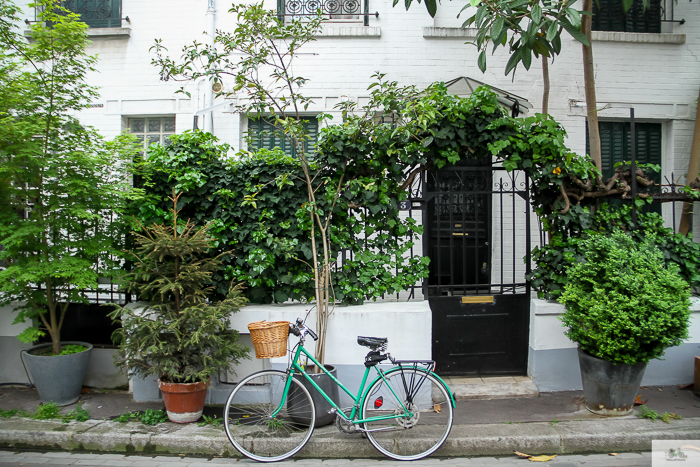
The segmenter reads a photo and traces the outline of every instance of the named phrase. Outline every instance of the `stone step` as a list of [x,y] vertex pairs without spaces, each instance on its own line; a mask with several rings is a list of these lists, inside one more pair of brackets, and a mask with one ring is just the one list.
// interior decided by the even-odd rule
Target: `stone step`
[[522,398],[539,397],[539,392],[531,378],[525,376],[489,377],[456,377],[443,377],[444,380],[454,393],[456,400],[483,399],[499,399]]

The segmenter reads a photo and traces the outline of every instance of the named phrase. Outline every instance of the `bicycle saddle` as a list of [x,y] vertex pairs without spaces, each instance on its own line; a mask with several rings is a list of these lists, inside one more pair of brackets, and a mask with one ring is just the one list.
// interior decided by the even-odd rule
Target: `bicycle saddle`
[[375,349],[387,344],[388,340],[387,338],[370,337],[366,337],[358,336],[357,341],[359,345],[368,347],[372,349]]

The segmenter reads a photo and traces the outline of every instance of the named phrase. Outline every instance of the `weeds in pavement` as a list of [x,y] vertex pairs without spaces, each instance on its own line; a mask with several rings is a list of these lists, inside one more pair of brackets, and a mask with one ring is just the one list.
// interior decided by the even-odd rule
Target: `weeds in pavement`
[[660,414],[655,410],[647,408],[644,404],[640,408],[640,412],[636,415],[639,417],[648,419],[652,421],[659,419],[666,423],[670,423],[670,420],[675,419],[682,419],[682,416],[674,413],[665,412]]
[[199,423],[198,422],[198,426],[204,426],[209,425],[216,426],[220,426],[222,422],[222,419],[216,417],[216,415],[209,417],[206,415],[202,415],[203,421]]
[[36,411],[30,418],[37,420],[42,420],[60,418],[60,409],[54,402],[50,402],[45,404],[40,404]]
[[66,415],[62,419],[63,423],[67,423],[71,421],[71,420],[75,420],[79,422],[83,422],[87,421],[90,417],[89,410],[82,408],[82,403],[78,403],[76,407]]
[[113,419],[118,422],[123,423],[134,421],[139,421],[144,424],[149,425],[155,425],[159,423],[167,422],[168,418],[166,412],[163,410],[149,409],[143,412],[137,412],[124,413]]
[[4,410],[0,409],[0,417],[3,418],[10,418],[19,412],[19,410],[18,409],[14,409]]

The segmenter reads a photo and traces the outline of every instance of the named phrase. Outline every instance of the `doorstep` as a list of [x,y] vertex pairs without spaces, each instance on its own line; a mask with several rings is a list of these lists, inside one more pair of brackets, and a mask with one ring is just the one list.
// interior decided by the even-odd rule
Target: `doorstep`
[[532,379],[526,376],[482,377],[458,377],[453,376],[442,378],[451,389],[455,395],[456,400],[485,399],[502,399],[539,397],[539,392]]

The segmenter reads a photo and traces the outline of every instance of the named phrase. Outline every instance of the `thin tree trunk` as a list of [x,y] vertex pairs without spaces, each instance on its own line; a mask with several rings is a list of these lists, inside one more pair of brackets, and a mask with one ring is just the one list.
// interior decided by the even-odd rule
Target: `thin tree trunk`
[[543,55],[542,58],[543,89],[542,104],[542,113],[546,115],[549,114],[548,108],[550,88],[550,82],[548,66],[548,57]]
[[[697,178],[700,171],[700,95],[696,112],[696,117],[690,156],[688,171],[686,177],[686,184],[690,184]],[[679,233],[686,235],[689,233],[692,222],[692,210],[693,204],[686,201],[683,205],[679,228]]]
[[[597,102],[596,98],[594,68],[591,36],[593,0],[584,0],[583,5],[583,11],[591,14],[586,15],[582,15],[582,31],[588,40],[589,46],[582,45],[584,72],[584,82],[589,138],[590,152],[590,156],[593,163],[599,170],[602,170],[602,163],[601,146],[597,113]],[[598,185],[602,184],[602,176],[598,176],[596,181]]]

